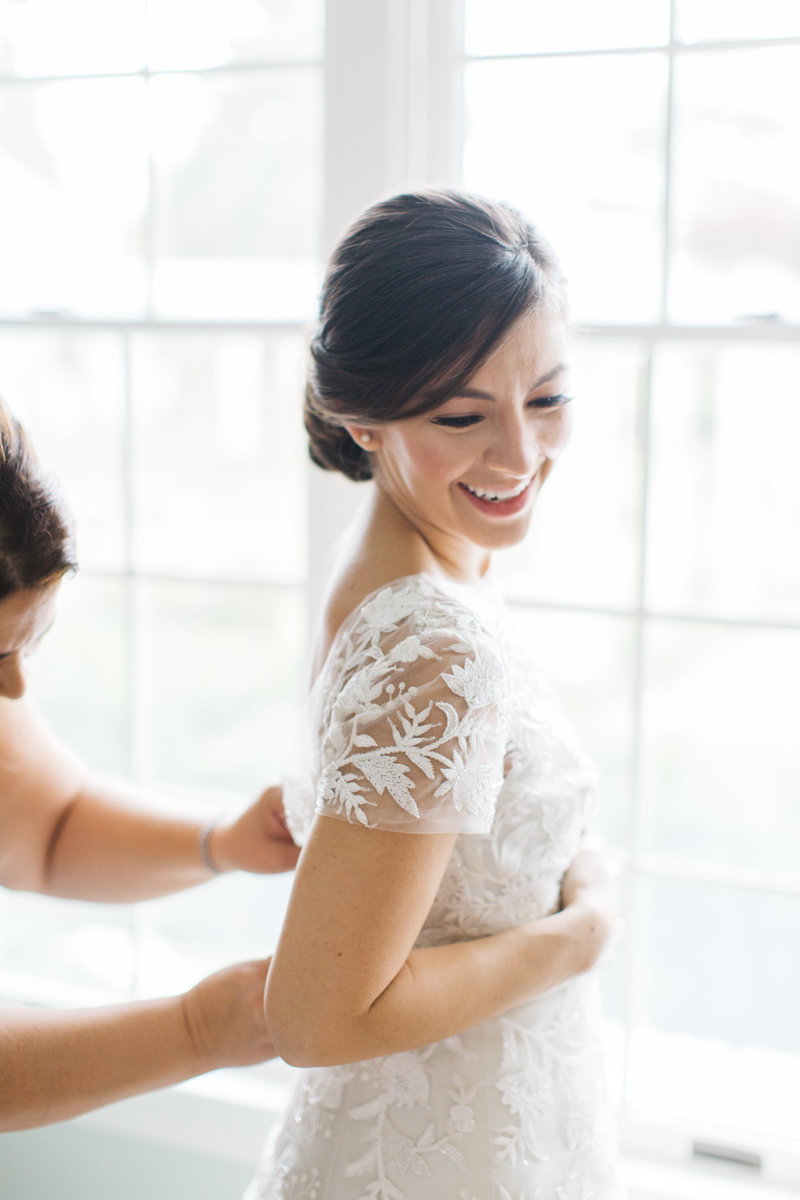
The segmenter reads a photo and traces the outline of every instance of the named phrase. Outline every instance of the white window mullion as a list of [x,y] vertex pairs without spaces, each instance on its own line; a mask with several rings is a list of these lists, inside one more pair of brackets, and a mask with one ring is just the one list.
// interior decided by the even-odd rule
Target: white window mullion
[[343,0],[328,3],[326,14],[326,74],[325,97],[326,126],[323,252],[327,253],[354,215],[381,196],[411,186],[433,182],[454,184],[460,176],[463,0]]
[[[391,34],[394,28],[392,6],[385,0],[328,0],[326,7],[324,110],[325,114],[322,226],[320,233],[320,253],[325,259],[353,217],[390,188],[389,164],[397,142],[396,121],[390,120],[390,85],[397,72],[390,67]],[[308,464],[308,602],[309,642],[313,637],[335,543],[356,508],[364,490],[332,472],[323,472]]]
[[626,940],[624,948],[624,1003],[623,1011],[624,1043],[622,1072],[623,1086],[621,1100],[623,1113],[627,1111],[631,1042],[637,1019],[640,969],[632,940],[638,925],[636,907],[641,893],[640,884],[644,851],[644,808],[643,717],[646,676],[645,671],[647,538],[651,419],[654,360],[653,344],[648,347],[646,380],[639,399],[637,420],[640,461],[639,490],[639,526],[637,537],[639,555],[636,610],[632,617],[634,628],[634,652],[633,689],[630,698],[632,713],[632,751],[630,769],[632,808],[629,830],[628,853],[624,891],[626,924],[631,933]]
[[406,95],[406,154],[405,173],[411,182],[456,186],[461,181],[463,128],[464,0],[398,0],[396,6],[407,10],[406,64],[403,87]]
[[663,325],[668,325],[673,242],[672,232],[673,218],[673,181],[675,118],[674,114],[675,100],[675,32],[677,21],[677,0],[670,0],[670,38],[667,65],[667,84],[664,141],[664,179],[662,225],[662,271],[660,305],[660,318]]
[[[350,221],[369,204],[405,187],[456,182],[460,174],[463,0],[334,0],[326,8],[325,157],[323,224],[320,249],[326,257]],[[331,550],[364,495],[364,489],[332,473],[325,473],[309,467],[309,616],[313,631],[330,566]]]

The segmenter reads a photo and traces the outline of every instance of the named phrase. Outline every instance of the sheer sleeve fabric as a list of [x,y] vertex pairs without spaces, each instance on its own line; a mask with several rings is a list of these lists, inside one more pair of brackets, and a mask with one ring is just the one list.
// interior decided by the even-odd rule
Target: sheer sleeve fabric
[[502,655],[495,641],[469,608],[452,599],[411,586],[379,594],[364,607],[341,641],[325,682],[319,719],[317,813],[388,831],[428,833],[447,832],[486,834],[491,828],[497,795],[502,785],[506,740],[502,706],[504,676]]

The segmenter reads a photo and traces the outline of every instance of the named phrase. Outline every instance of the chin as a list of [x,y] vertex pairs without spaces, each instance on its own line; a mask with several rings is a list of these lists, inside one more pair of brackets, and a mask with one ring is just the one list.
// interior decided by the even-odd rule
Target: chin
[[531,521],[531,516],[529,513],[523,522],[512,527],[502,528],[487,533],[476,542],[481,548],[488,551],[510,549],[520,544],[527,536]]

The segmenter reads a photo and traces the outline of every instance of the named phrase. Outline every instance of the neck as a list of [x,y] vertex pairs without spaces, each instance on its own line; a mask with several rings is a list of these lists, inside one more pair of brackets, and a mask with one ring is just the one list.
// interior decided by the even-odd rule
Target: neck
[[416,522],[398,506],[376,482],[366,514],[366,525],[362,527],[363,545],[373,553],[388,553],[397,565],[396,576],[423,572],[443,576],[461,583],[476,583],[487,573],[490,563],[490,555],[488,551],[467,541],[451,537],[434,526]]

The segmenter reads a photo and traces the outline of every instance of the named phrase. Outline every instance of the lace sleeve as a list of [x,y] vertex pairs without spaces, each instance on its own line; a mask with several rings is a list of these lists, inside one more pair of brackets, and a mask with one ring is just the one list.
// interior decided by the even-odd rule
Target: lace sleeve
[[319,768],[316,812],[368,826],[402,832],[487,833],[491,827],[497,794],[502,783],[506,739],[501,709],[504,676],[500,653],[486,631],[432,609],[409,612],[388,629],[357,631],[348,639],[320,719]]

